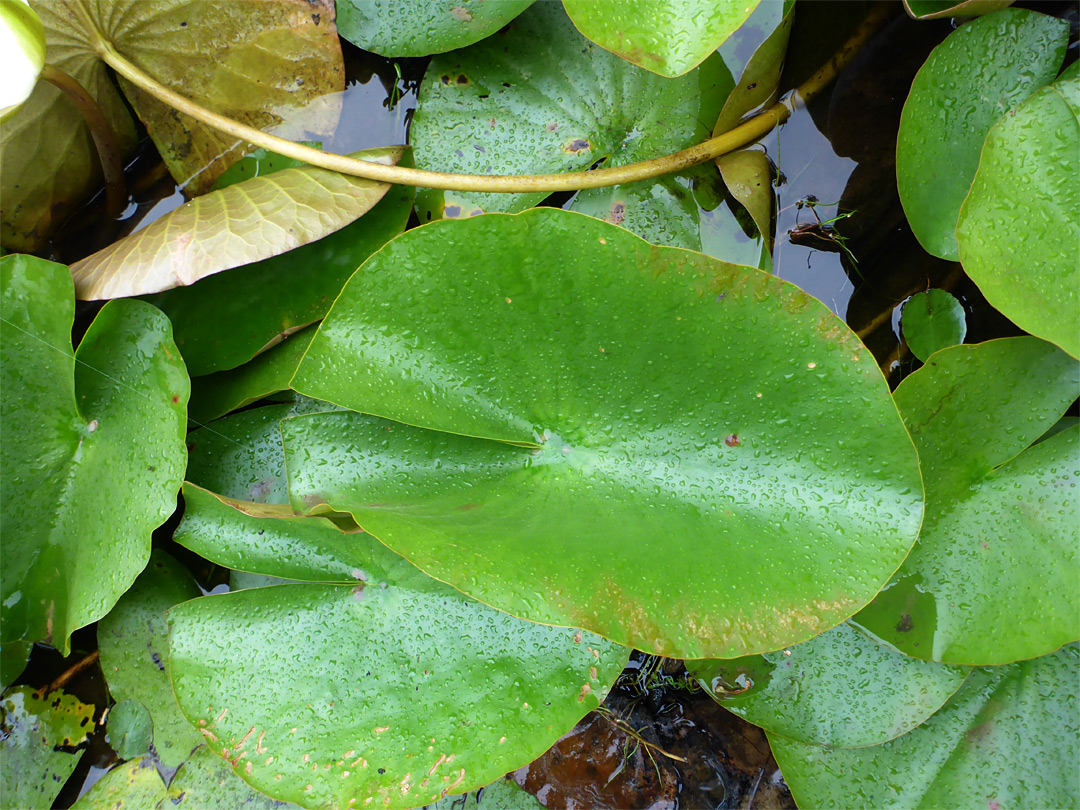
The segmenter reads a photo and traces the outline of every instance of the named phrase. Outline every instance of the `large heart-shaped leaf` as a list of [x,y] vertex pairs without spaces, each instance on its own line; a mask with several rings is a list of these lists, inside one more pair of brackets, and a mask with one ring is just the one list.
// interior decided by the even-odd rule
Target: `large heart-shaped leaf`
[[[322,238],[365,214],[386,192],[390,186],[314,167],[286,169],[217,190],[188,202],[144,228],[73,264],[71,270],[80,299],[97,299],[146,294],[193,283],[206,276],[273,256]],[[353,155],[383,164],[397,163],[404,149],[400,147],[386,147]]]
[[[1065,76],[1034,94],[992,128],[984,146],[979,167],[961,212],[956,231],[963,267],[989,302],[1024,330],[1055,343],[1075,357],[1080,357],[1080,219],[1080,186],[1075,182],[1080,166],[1080,80],[1075,62]],[[1035,215],[1017,218],[1016,212],[1031,209]]]
[[1080,552],[1075,541],[1080,509],[1076,496],[1079,429],[1074,425],[1024,450],[1051,427],[1075,398],[1080,380],[1080,364],[1047,342],[1026,336],[950,348],[932,355],[924,367],[906,378],[894,395],[920,454],[926,490],[926,516],[918,542],[895,578],[854,621],[901,651],[920,658],[964,664],[999,664],[1046,653],[1080,637]]
[[[586,169],[600,160],[613,167],[690,147],[707,136],[734,81],[717,55],[692,73],[677,80],[666,80],[624,62],[581,38],[557,3],[537,3],[498,34],[463,51],[434,58],[428,68],[411,132],[418,167],[481,174],[539,173]],[[628,228],[655,242],[699,249],[699,209],[688,186],[703,170],[687,178],[643,181],[619,187],[580,191],[571,206]],[[421,219],[469,217],[479,212],[519,212],[543,200],[547,192],[508,195],[422,190],[416,199]]]
[[337,0],[337,24],[340,35],[360,48],[390,57],[423,57],[465,47],[496,32],[530,6],[534,0],[394,0]]
[[995,121],[1020,102],[1053,79],[1063,60],[1069,32],[1064,21],[1026,10],[1006,9],[962,25],[934,50],[916,76],[903,111],[897,141],[897,184],[904,210],[914,234],[928,252],[951,261],[959,258],[955,231],[960,209],[975,175],[983,142]]
[[966,668],[930,663],[895,653],[844,624],[802,644],[760,656],[730,660],[706,659],[687,663],[688,670],[721,706],[770,732],[800,742],[823,745],[830,748],[859,747],[879,744],[909,732],[937,711],[962,684],[970,671]]
[[597,3],[592,0],[564,0],[566,10],[581,33],[601,46],[634,64],[667,77],[681,76],[704,61],[747,20],[760,0],[621,0],[616,4]]
[[307,416],[283,422],[291,498],[299,509],[328,502],[429,573],[488,603],[528,619],[587,628],[640,649],[682,657],[747,655],[807,639],[840,622],[872,597],[905,556],[919,528],[922,496],[915,454],[875,363],[854,335],[819,302],[777,278],[686,251],[653,247],[618,227],[556,209],[537,209],[513,216],[495,215],[434,223],[405,233],[369,260],[343,290],[298,369],[292,386],[305,394],[407,424],[395,425],[357,414]]
[[108,683],[110,693],[116,701],[138,701],[150,711],[153,719],[153,742],[158,759],[168,768],[177,768],[203,740],[180,713],[173,695],[167,671],[168,655],[167,631],[164,613],[173,605],[201,595],[199,589],[188,570],[163,551],[155,550],[146,569],[108,615],[97,625],[102,670]]
[[67,653],[70,632],[104,616],[144,567],[150,554],[150,533],[174,511],[186,457],[184,438],[189,382],[167,319],[151,305],[135,301],[110,302],[96,317],[74,355],[70,352],[73,306],[71,277],[66,267],[25,255],[0,258],[2,360],[2,512],[5,562],[2,570],[3,640],[45,640]]
[[297,329],[323,318],[347,279],[368,256],[404,230],[413,206],[414,188],[393,185],[376,205],[358,220],[321,239],[264,260],[206,277],[190,287],[177,287],[146,299],[167,313],[174,327],[176,342],[193,377],[240,366]]
[[901,810],[953,808],[1062,808],[1074,806],[1080,786],[1076,764],[1080,759],[1077,682],[1080,677],[1080,652],[1073,644],[1052,655],[997,668],[976,669],[952,699],[923,725],[908,734],[879,746],[830,750],[769,735],[770,744],[798,806],[823,810],[875,810],[885,807]]
[[377,807],[410,808],[482,786],[535,758],[600,702],[627,661],[628,651],[580,631],[522,622],[465,597],[453,589],[414,570],[400,574],[391,582],[350,585],[304,584],[258,588],[194,600],[170,610],[173,684],[181,706],[192,722],[200,725],[213,750],[229,759],[238,774],[263,793],[310,808],[363,807],[369,797]]

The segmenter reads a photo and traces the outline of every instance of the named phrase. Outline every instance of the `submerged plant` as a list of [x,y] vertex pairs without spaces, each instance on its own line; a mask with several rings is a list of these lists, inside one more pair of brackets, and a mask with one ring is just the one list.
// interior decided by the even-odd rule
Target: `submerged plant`
[[[771,273],[777,169],[757,142],[835,78],[894,11],[877,6],[822,68],[777,101],[796,3],[634,0],[615,3],[272,0],[239,4],[54,0],[3,12],[46,49],[41,82],[0,131],[4,255],[0,260],[4,569],[2,574],[3,782],[6,803],[48,807],[74,768],[89,723],[100,723],[123,760],[76,805],[230,807],[267,797],[304,808],[416,808],[481,788],[491,808],[537,804],[502,774],[526,765],[594,709],[643,748],[658,776],[666,752],[601,703],[637,649],[637,689],[705,690],[725,708],[764,729],[794,797],[802,807],[1071,807],[1080,797],[1075,769],[1080,626],[1076,399],[1080,382],[1080,227],[1075,180],[1080,143],[1080,77],[1065,60],[1068,23],[1001,3],[907,3],[911,16],[981,13],[944,37],[912,83],[896,143],[897,186],[912,231],[929,252],[955,261],[1017,329],[968,345],[962,303],[940,289],[908,302],[903,336],[923,364],[891,392],[872,351],[822,302]],[[66,266],[46,259],[48,240],[75,207],[131,153],[142,125],[191,200],[152,224]],[[339,36],[386,57],[430,56],[408,145],[339,156],[317,147],[335,136],[345,78]],[[92,708],[55,687],[51,702],[19,682],[33,644],[71,652],[73,632],[95,623],[101,668],[113,703]],[[823,239],[864,274],[838,224],[857,213],[849,208],[823,220],[806,197],[816,221],[787,235]],[[110,299],[72,347],[75,299]],[[205,566],[227,574],[228,593],[200,591]],[[537,205],[558,190],[578,192],[559,209]],[[402,69],[397,61],[389,107],[401,104]],[[665,675],[665,658],[685,660],[685,676]]]

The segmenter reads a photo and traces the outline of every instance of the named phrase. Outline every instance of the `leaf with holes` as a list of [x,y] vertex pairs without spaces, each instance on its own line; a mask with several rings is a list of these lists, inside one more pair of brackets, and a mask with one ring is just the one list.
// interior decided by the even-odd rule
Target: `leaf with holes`
[[685,251],[650,245],[624,230],[578,214],[545,208],[436,223],[407,232],[369,260],[346,285],[300,365],[292,387],[302,393],[388,419],[345,413],[300,416],[282,423],[292,504],[302,510],[323,504],[352,514],[360,525],[422,569],[488,604],[535,621],[588,628],[620,643],[675,657],[735,656],[769,650],[808,639],[842,621],[872,598],[911,548],[922,516],[922,490],[915,453],[875,362],[854,335],[818,301],[771,275]]
[[134,301],[109,302],[93,321],[74,355],[70,346],[74,307],[71,278],[67,267],[24,255],[0,258],[0,298],[2,349],[0,450],[3,460],[0,478],[5,561],[0,578],[3,596],[3,642],[44,640],[68,653],[70,633],[104,616],[129,587],[149,559],[151,532],[174,511],[186,459],[184,440],[189,381],[165,315],[146,303]]

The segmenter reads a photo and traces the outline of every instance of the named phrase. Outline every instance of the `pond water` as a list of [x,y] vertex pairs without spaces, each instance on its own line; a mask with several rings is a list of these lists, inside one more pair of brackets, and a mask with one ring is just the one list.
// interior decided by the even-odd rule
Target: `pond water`
[[[987,305],[957,267],[924,254],[908,230],[896,194],[893,155],[899,112],[912,78],[930,50],[952,29],[949,22],[914,24],[899,12],[833,86],[761,143],[777,169],[774,272],[820,299],[861,335],[894,386],[914,362],[899,339],[899,308],[910,295],[933,286],[951,290],[967,308],[970,341],[1016,332]],[[600,712],[589,715],[545,755],[512,776],[549,807],[754,808],[795,807],[760,730],[719,709],[711,699],[688,686],[679,664],[636,656]],[[323,147],[338,154],[405,141],[426,59],[385,60],[345,44],[348,83],[339,130]],[[127,170],[132,201],[118,222],[104,221],[95,201],[78,214],[51,250],[57,261],[71,262],[173,210],[185,200],[147,142]],[[783,86],[795,86],[842,40],[864,3],[811,3],[799,7]],[[39,647],[21,681],[42,686],[95,647],[93,628],[76,633],[73,656],[65,663],[54,653]],[[90,752],[55,806],[66,807],[102,773],[112,757],[100,732],[93,737]],[[105,687],[96,663],[77,676],[67,687],[82,698],[102,703]],[[205,588],[221,587],[220,572],[199,571]],[[99,307],[80,304],[80,332]],[[814,226],[843,214],[851,214],[823,230]],[[185,552],[170,544],[169,551],[185,559]],[[565,194],[548,204],[566,205]]]

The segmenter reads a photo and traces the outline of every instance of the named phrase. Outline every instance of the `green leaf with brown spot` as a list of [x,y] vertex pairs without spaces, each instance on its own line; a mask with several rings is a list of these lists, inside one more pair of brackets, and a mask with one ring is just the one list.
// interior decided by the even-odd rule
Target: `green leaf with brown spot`
[[184,763],[169,784],[167,800],[160,805],[159,810],[235,810],[283,810],[299,807],[291,803],[278,802],[255,790],[236,775],[225,760],[209,751],[206,746],[202,746]]

